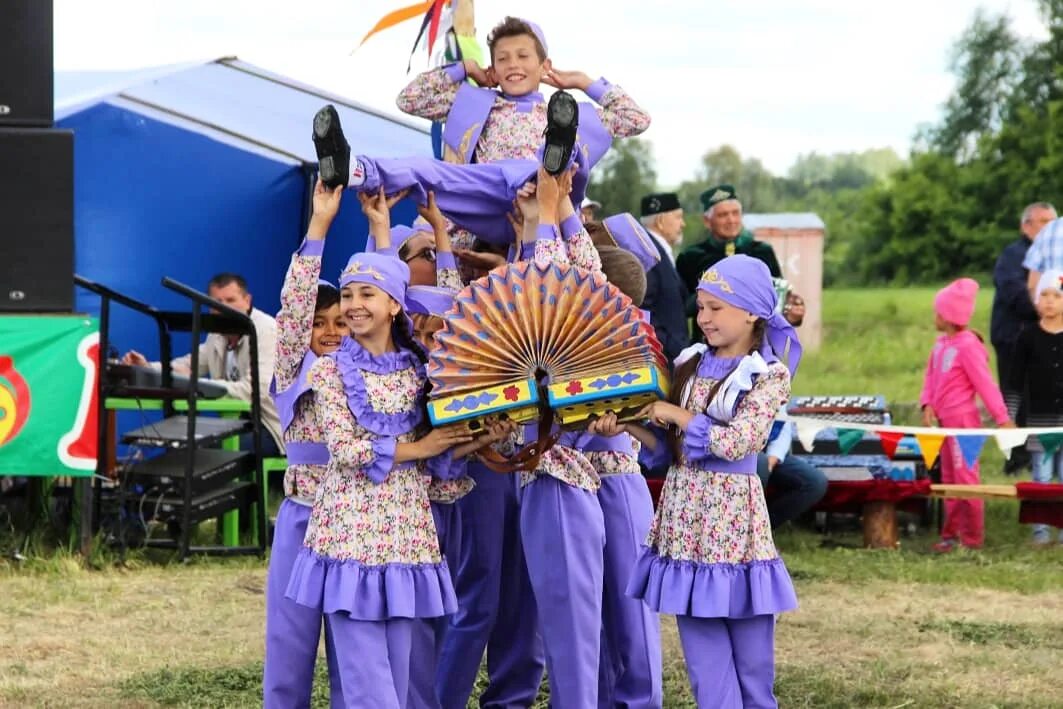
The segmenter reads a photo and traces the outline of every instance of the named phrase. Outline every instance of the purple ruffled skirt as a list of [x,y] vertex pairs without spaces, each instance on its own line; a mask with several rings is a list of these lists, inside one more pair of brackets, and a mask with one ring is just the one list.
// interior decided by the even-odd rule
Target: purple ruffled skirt
[[395,563],[369,567],[353,560],[340,560],[322,556],[305,547],[300,550],[293,567],[285,596],[301,605],[319,609],[324,613],[343,613],[356,620],[376,621],[397,618],[434,618],[456,612],[457,604],[449,570],[445,560],[437,564],[411,564]]
[[702,563],[659,556],[654,548],[643,547],[627,587],[627,595],[641,599],[656,612],[705,618],[746,618],[795,610],[798,604],[793,584],[781,558],[737,564],[719,563]]

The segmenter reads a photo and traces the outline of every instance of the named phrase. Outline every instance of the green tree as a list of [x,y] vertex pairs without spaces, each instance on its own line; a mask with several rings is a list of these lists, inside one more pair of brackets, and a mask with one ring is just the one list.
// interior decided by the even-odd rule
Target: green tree
[[955,91],[945,104],[943,122],[929,133],[929,143],[936,151],[963,161],[974,157],[979,139],[997,131],[1002,125],[1009,98],[1012,94],[1024,52],[1022,45],[1012,30],[1009,18],[1005,15],[992,16],[979,8],[968,28],[953,46],[949,67],[958,79]]
[[655,191],[656,179],[652,146],[648,141],[636,137],[614,142],[614,147],[592,171],[587,193],[602,204],[602,212],[607,215],[623,212],[639,215],[641,197]]

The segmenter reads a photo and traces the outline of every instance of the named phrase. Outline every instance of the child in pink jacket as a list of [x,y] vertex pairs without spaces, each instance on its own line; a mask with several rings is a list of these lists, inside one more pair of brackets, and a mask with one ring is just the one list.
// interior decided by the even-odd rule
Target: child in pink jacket
[[[990,374],[987,351],[980,337],[967,328],[975,307],[975,300],[979,286],[973,279],[963,278],[953,282],[938,292],[935,297],[936,329],[941,332],[930,354],[920,401],[925,426],[933,426],[935,417],[940,425],[947,428],[978,428],[983,424],[974,398],[977,393],[995,421],[1002,427],[1013,427],[1000,391]],[[958,543],[969,548],[980,548],[984,541],[984,504],[982,500],[968,499],[947,499],[944,504],[945,518],[942,530],[942,539],[933,549],[938,552],[952,551]],[[940,454],[942,484],[976,484],[980,483],[978,462],[968,468],[956,438],[949,437]]]

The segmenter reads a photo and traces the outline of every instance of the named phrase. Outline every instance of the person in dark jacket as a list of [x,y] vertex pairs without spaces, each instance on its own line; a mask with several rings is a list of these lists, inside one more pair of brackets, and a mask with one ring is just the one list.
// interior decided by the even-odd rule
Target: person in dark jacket
[[[1027,206],[1022,213],[1019,237],[1005,247],[996,261],[993,274],[995,292],[992,307],[990,334],[991,343],[997,355],[998,380],[1002,386],[1008,381],[1015,345],[1023,328],[1038,321],[1038,315],[1031,301],[1027,287],[1028,273],[1023,264],[1026,254],[1037,235],[1046,224],[1057,218],[1055,207],[1046,202],[1036,202]],[[1005,469],[1008,473],[1016,473],[1028,464],[1029,457],[1025,447],[1014,448]],[[1020,408],[1016,420],[1017,425],[1022,426],[1025,421],[1025,411]]]
[[675,193],[654,193],[642,198],[640,208],[641,222],[651,236],[660,256],[659,263],[647,272],[647,288],[642,307],[651,313],[651,321],[670,363],[690,344],[686,314],[687,291],[676,270],[673,248],[682,238],[684,221],[683,210]]
[[782,271],[771,244],[757,240],[751,232],[742,225],[742,205],[733,186],[724,184],[704,190],[699,199],[704,210],[703,221],[706,228],[705,239],[684,249],[676,261],[677,271],[690,293],[695,292],[702,273],[717,262],[730,255],[745,254],[764,262],[773,278],[782,278]]

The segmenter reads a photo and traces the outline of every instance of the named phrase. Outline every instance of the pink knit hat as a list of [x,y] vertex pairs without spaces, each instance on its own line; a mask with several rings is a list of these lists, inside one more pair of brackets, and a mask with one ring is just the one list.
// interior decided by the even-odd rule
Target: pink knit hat
[[951,283],[936,294],[934,301],[934,309],[945,321],[958,326],[967,326],[974,312],[976,295],[979,289],[978,283],[971,278],[961,278]]

